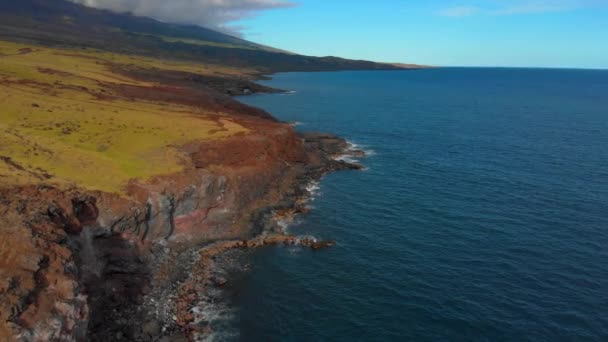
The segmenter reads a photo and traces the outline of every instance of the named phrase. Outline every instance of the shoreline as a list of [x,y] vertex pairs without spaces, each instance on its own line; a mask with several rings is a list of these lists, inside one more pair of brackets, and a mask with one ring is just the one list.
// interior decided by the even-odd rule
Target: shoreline
[[[289,124],[257,118],[251,119],[242,118],[240,122],[248,122],[258,131],[235,139],[184,147],[190,153],[194,168],[141,183],[129,184],[129,197],[77,188],[61,188],[44,185],[0,189],[0,214],[22,234],[31,234],[33,253],[40,253],[35,265],[29,265],[37,282],[32,285],[32,293],[23,305],[16,296],[9,323],[14,335],[21,339],[50,339],[102,341],[126,339],[140,341],[167,337],[175,341],[194,332],[190,310],[197,300],[190,291],[180,289],[197,274],[195,265],[200,265],[201,252],[217,243],[216,254],[234,248],[254,248],[278,244],[299,245],[314,249],[330,248],[334,242],[289,236],[279,224],[281,218],[306,213],[310,184],[329,172],[362,169],[361,165],[346,162],[337,158],[346,153],[364,153],[353,150],[345,139],[326,133],[295,133]],[[195,166],[203,159],[207,164],[215,158],[229,166],[199,169]],[[237,154],[233,160],[225,156],[242,150],[246,146],[251,152],[252,165]],[[178,310],[171,306],[179,297],[188,299]],[[13,249],[7,251],[9,257],[32,251]],[[64,291],[59,293],[50,284],[59,284]],[[268,160],[259,160],[261,151]],[[213,280],[206,278],[201,284],[208,284]]]
[[[252,221],[258,234],[249,239],[224,240],[211,243],[192,252],[191,266],[184,267],[183,271],[190,272],[186,279],[173,287],[175,296],[170,296],[171,300],[163,302],[160,298],[151,298],[153,303],[160,304],[165,308],[170,308],[168,315],[174,321],[162,324],[160,336],[173,336],[177,338],[184,334],[190,339],[196,341],[204,339],[214,332],[210,326],[209,318],[204,315],[203,305],[222,305],[217,301],[217,296],[211,297],[207,295],[210,291],[221,290],[229,281],[215,274],[216,259],[233,250],[253,250],[276,246],[298,246],[315,250],[320,250],[333,247],[337,241],[329,240],[320,240],[311,236],[297,236],[288,233],[283,225],[284,220],[290,221],[311,211],[308,205],[314,193],[309,190],[311,184],[318,183],[327,173],[343,170],[364,170],[361,165],[339,159],[344,156],[365,157],[365,151],[352,149],[353,145],[346,140],[332,135],[317,133],[302,133],[311,135],[316,139],[323,137],[338,144],[330,148],[325,147],[328,164],[303,174],[293,186],[294,193],[281,201],[281,204],[259,209]],[[142,324],[156,325],[160,322],[148,321]],[[204,302],[209,299],[213,302]],[[335,146],[341,146],[337,150]]]
[[[265,111],[236,101],[231,95],[272,89],[244,79],[210,77],[180,72],[127,68],[112,64],[110,70],[117,77],[128,77],[139,82],[153,82],[162,86],[104,84],[101,89],[107,94],[93,98],[101,105],[120,100],[135,108],[141,104],[158,105],[165,114],[166,106],[180,106],[173,119],[184,120],[185,129],[205,121],[209,126],[205,137],[172,138],[154,147],[153,152],[175,153],[175,169],[166,172],[156,171],[149,176],[112,180],[115,187],[100,187],[98,179],[92,178],[81,181],[70,173],[56,175],[31,173],[35,180],[23,183],[5,183],[0,189],[0,214],[5,223],[3,230],[6,240],[1,251],[4,260],[0,291],[6,293],[0,302],[0,340],[4,337],[25,340],[79,340],[102,341],[126,339],[144,341],[186,331],[178,326],[168,303],[175,298],[176,286],[188,280],[200,249],[221,242],[226,250],[232,241],[249,241],[243,246],[285,243],[305,245],[314,249],[329,247],[331,243],[288,236],[276,218],[307,213],[306,198],[310,195],[309,184],[329,172],[341,170],[359,170],[363,167],[340,158],[344,154],[363,155],[364,151],[356,151],[345,139],[326,133],[297,133],[290,123],[281,122]],[[121,135],[139,131],[156,144],[155,134],[171,116],[153,117],[158,126],[145,130],[142,122],[135,121],[120,126],[115,122],[123,119],[118,110],[108,111],[107,127],[120,128]],[[2,157],[11,175],[25,173],[32,167],[15,162],[10,156]],[[75,123],[56,134],[86,137],[86,131],[81,131]],[[109,145],[99,145],[94,151],[76,149],[84,158],[106,153]],[[96,107],[73,115],[98,123]],[[139,165],[144,168],[155,164],[155,159],[143,159]],[[43,111],[40,100],[29,104],[33,111]],[[77,88],[87,96],[94,95],[89,88]],[[61,150],[45,150],[47,154],[65,153]],[[141,121],[150,119],[149,114],[141,113]]]

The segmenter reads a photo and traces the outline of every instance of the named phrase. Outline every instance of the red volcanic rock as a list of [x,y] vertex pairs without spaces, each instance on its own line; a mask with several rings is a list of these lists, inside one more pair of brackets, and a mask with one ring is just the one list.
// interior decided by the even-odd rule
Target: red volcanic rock
[[83,228],[82,225],[78,219],[65,211],[62,207],[55,205],[57,204],[51,203],[48,208],[47,214],[52,222],[57,226],[62,228],[69,234],[74,234],[72,235],[80,234]]
[[324,249],[327,248],[335,246],[335,241],[321,241],[319,242],[315,242],[310,245],[310,248],[314,250]]
[[323,249],[335,246],[335,241],[317,241],[314,239],[302,239],[299,243],[303,246],[309,247],[313,250],[316,250]]
[[82,226],[83,225],[95,224],[99,214],[99,211],[96,205],[97,201],[95,197],[91,196],[87,196],[82,198],[76,198],[72,199],[72,202],[74,214]]

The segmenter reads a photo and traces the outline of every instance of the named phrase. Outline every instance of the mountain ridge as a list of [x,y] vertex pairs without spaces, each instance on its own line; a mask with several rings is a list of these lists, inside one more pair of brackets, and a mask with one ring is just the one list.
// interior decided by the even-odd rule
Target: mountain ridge
[[[251,42],[200,26],[164,23],[154,19],[92,8],[64,0],[45,1],[41,0],[8,0],[0,3],[0,38],[13,41],[64,47],[86,47],[121,53],[128,53],[225,65],[235,67],[256,69],[259,74],[293,71],[371,70],[396,70],[404,68],[395,64],[346,59],[332,56],[316,57],[295,54]],[[406,68],[418,68],[410,65]]]

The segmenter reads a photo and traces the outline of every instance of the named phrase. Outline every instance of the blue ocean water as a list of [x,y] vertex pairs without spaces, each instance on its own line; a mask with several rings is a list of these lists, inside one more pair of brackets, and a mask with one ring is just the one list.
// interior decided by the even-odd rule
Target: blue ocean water
[[334,132],[374,152],[362,162],[368,170],[335,173],[324,178],[313,211],[290,228],[290,232],[337,240],[336,248],[320,251],[284,247],[264,249],[250,255],[250,268],[232,288],[231,302],[237,314],[231,325],[245,341],[453,341],[457,340],[514,341],[608,340],[608,71],[570,70],[446,68],[416,71],[374,72],[294,73],[276,75],[267,85],[295,91],[292,95],[255,95],[240,100],[268,110],[282,120],[299,122],[298,130]]

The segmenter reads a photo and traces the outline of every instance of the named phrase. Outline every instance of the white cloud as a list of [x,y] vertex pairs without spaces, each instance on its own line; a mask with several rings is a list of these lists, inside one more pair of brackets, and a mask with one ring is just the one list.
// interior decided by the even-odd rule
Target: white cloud
[[69,0],[87,6],[119,12],[154,18],[166,22],[198,25],[233,33],[237,33],[241,28],[229,26],[229,22],[253,16],[261,11],[296,6],[293,2],[286,0]]

